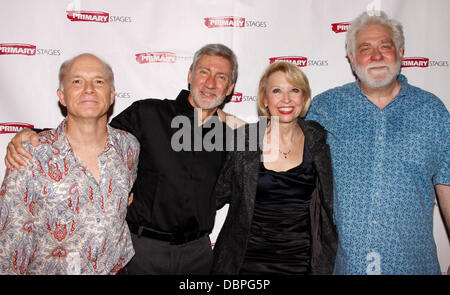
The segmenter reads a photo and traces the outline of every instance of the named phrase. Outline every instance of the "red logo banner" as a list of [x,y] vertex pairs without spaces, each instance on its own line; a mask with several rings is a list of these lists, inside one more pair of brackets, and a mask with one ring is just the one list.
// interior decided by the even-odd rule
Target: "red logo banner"
[[407,58],[403,58],[401,63],[403,68],[410,67],[418,67],[425,68],[429,66],[429,60],[428,58],[420,57],[405,57]]
[[349,22],[343,22],[339,23],[335,23],[331,24],[332,30],[332,31],[336,33],[340,33],[347,32],[348,28],[349,27],[351,23]]
[[26,123],[16,122],[9,122],[5,123],[0,123],[0,134],[16,133],[19,132],[26,127],[30,128],[34,128],[34,126],[30,124]]
[[34,45],[28,44],[8,43],[3,43],[5,44],[0,44],[0,55],[17,54],[30,56],[36,54],[36,46]]
[[108,23],[109,21],[109,13],[105,12],[95,11],[66,11],[67,15],[67,18],[72,21],[80,21],[91,22]]
[[239,92],[235,92],[232,97],[230,101],[231,102],[237,103],[242,102],[243,98],[243,94]]
[[295,64],[300,67],[304,67],[307,66],[307,59],[306,57],[298,56],[284,56],[282,57],[275,57],[269,58],[270,63],[281,61],[289,62]]
[[245,18],[241,17],[228,16],[226,17],[210,17],[204,18],[205,22],[204,21],[205,25],[209,28],[226,27],[245,27]]
[[141,64],[148,63],[175,63],[177,59],[177,57],[175,53],[167,52],[150,52],[146,53],[139,53],[135,55],[136,57],[136,61]]

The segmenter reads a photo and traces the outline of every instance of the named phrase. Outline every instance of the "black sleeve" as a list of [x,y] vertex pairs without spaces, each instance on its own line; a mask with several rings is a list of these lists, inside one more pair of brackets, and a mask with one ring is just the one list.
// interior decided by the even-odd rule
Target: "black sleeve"
[[139,139],[141,134],[142,127],[138,122],[140,116],[139,105],[141,104],[137,101],[123,111],[111,120],[110,125],[112,127],[126,131],[132,134]]
[[237,152],[232,151],[228,153],[225,162],[222,168],[215,186],[214,195],[216,199],[216,208],[217,210],[223,207],[225,204],[230,202],[230,198],[232,194],[232,178],[234,174],[233,172],[236,160]]
[[49,130],[52,128],[45,128],[41,129],[35,128],[30,128],[31,130],[37,133],[38,133]]

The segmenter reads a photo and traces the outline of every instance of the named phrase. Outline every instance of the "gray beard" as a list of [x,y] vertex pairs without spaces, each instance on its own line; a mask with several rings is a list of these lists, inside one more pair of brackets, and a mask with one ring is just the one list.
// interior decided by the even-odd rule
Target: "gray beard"
[[361,68],[360,66],[356,64],[353,68],[354,71],[360,81],[368,85],[369,87],[374,88],[381,88],[386,86],[392,83],[394,79],[396,79],[399,74],[401,70],[401,61],[399,57],[398,60],[395,65],[393,69],[387,73],[387,75],[384,79],[380,79],[382,80],[372,78],[368,73],[366,69]]
[[217,96],[214,101],[211,101],[209,105],[206,105],[200,101],[197,97],[196,93],[192,93],[192,97],[196,104],[202,109],[208,110],[213,109],[217,107],[221,104],[225,98],[225,96],[221,97],[222,96]]

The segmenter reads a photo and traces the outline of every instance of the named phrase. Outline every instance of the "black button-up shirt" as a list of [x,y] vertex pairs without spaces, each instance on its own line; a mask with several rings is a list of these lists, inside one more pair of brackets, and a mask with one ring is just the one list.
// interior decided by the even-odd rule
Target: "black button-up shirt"
[[[135,102],[112,120],[111,126],[130,132],[139,140],[141,147],[139,158],[138,174],[134,187],[134,200],[128,209],[127,222],[134,225],[143,226],[162,232],[178,234],[185,233],[212,232],[216,210],[213,190],[219,173],[225,158],[226,151],[210,151],[194,149],[194,136],[195,128],[202,133],[202,140],[211,128],[207,129],[194,123],[194,109],[188,101],[189,91],[183,89],[175,100],[148,99]],[[190,132],[191,139],[190,148],[186,150],[174,151],[171,145],[173,135],[177,133],[175,137],[179,138],[181,130]],[[175,128],[171,128],[172,120],[177,116],[185,116],[191,124],[176,124]],[[216,120],[223,132],[229,127],[222,123],[217,116],[213,116],[212,120]]]

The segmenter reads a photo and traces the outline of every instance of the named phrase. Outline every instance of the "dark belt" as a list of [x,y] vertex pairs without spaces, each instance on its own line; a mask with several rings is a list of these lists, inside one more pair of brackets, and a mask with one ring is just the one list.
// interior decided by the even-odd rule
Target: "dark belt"
[[196,240],[204,236],[208,232],[201,232],[203,231],[198,232],[188,233],[190,232],[177,234],[171,233],[167,233],[154,230],[146,227],[133,224],[128,224],[130,231],[140,237],[141,236],[157,240],[168,242],[173,245],[178,245],[186,243],[191,241]]

